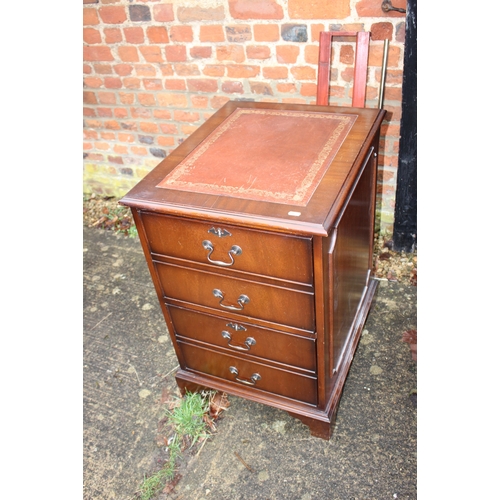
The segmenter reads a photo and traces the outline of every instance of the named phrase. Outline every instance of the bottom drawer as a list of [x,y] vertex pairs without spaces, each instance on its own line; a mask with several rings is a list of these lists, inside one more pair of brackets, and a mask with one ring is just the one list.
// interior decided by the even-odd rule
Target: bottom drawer
[[187,368],[196,371],[224,379],[243,386],[257,389],[315,405],[317,404],[317,389],[316,378],[300,375],[259,363],[244,360],[179,341],[178,344],[182,351]]

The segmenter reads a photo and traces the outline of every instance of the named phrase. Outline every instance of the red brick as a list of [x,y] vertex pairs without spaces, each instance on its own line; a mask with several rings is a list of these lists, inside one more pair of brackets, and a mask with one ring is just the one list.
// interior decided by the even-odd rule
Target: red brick
[[384,39],[392,40],[393,32],[394,27],[392,23],[386,22],[382,22],[378,23],[373,23],[370,29],[371,35],[371,41],[382,40],[386,40]]
[[245,56],[244,49],[242,45],[226,45],[222,46],[216,48],[217,54],[217,60],[222,61],[245,62]]
[[280,27],[276,24],[258,24],[253,26],[254,33],[254,37],[255,41],[260,42],[274,42],[280,40]]
[[316,96],[317,87],[316,83],[302,83],[301,87],[300,88],[300,94],[304,96]]
[[218,89],[217,81],[210,79],[188,79],[187,82],[188,90],[192,92],[216,92]]
[[173,137],[158,136],[158,145],[160,146],[167,147],[171,147],[175,145],[175,141]]
[[132,65],[128,64],[117,64],[113,66],[115,73],[121,76],[127,76],[131,74],[133,69]]
[[263,74],[264,78],[269,79],[286,79],[288,76],[288,69],[285,67],[264,67],[263,70]]
[[87,116],[94,117],[96,116],[96,113],[94,109],[85,107],[83,109],[83,116]]
[[[319,50],[319,45],[307,45],[304,50],[304,61],[309,64],[317,66],[318,62]],[[333,49],[332,58],[333,60],[334,55],[334,51]]]
[[120,125],[119,125],[118,121],[114,120],[108,120],[104,122],[104,124],[105,128],[109,129],[118,130],[120,129]]
[[114,141],[116,137],[114,133],[113,132],[109,132],[103,131],[100,134],[100,138],[104,140],[110,141]]
[[89,44],[100,43],[102,41],[100,32],[96,29],[92,28],[84,28],[83,31],[83,38],[84,42]]
[[169,43],[169,38],[168,33],[166,28],[162,26],[149,26],[146,31],[148,39],[152,43]]
[[148,45],[144,45],[139,48],[141,53],[147,62],[156,63],[164,61],[161,50],[159,46]]
[[210,100],[210,104],[212,109],[217,110],[221,108],[224,105],[230,100],[230,98],[226,96],[216,95],[217,96],[213,96]]
[[117,144],[115,144],[113,148],[113,151],[118,154],[127,154],[128,152],[128,148],[125,146]]
[[187,98],[186,94],[180,94],[175,92],[169,93],[164,92],[157,95],[158,99],[158,103],[161,107],[165,108],[174,107],[179,108],[183,108],[187,107]]
[[132,146],[131,149],[132,153],[135,154],[143,156],[147,155],[148,153],[146,148],[137,146]]
[[120,101],[123,104],[131,104],[135,103],[135,94],[133,93],[121,92],[119,93]]
[[176,110],[174,112],[174,120],[176,121],[189,122],[193,123],[198,121],[199,119],[199,114],[197,113],[184,111]]
[[103,150],[108,150],[110,147],[108,143],[106,142],[94,142],[96,149]]
[[194,94],[191,97],[191,102],[193,107],[201,109],[203,109],[207,108],[208,104],[208,97]]
[[98,93],[98,99],[101,105],[102,104],[115,104],[116,102],[116,95],[114,92],[102,91]]
[[227,82],[222,82],[221,89],[223,92],[228,93],[243,93],[244,89],[242,83],[238,81],[229,81]]
[[116,156],[108,155],[108,161],[112,162],[110,163],[123,164],[123,160],[121,156]]
[[177,15],[178,19],[181,23],[186,23],[200,21],[223,21],[225,17],[224,7],[222,6],[211,8],[209,7],[205,8],[198,6],[193,7],[178,7],[177,11]]
[[289,63],[294,64],[296,63],[299,52],[299,47],[296,45],[277,45],[276,48],[276,52],[277,62],[285,64]]
[[135,64],[135,69],[137,76],[154,77],[156,76],[156,70],[154,65],[146,64],[137,64],[136,66]]
[[167,124],[160,123],[159,125],[162,133],[165,134],[176,134],[178,133],[178,129],[176,124],[170,123],[165,123]]
[[328,31],[328,27],[327,25],[326,29],[324,24],[313,24],[310,26],[311,34],[311,41],[314,42],[319,42],[320,32],[323,31]]
[[97,63],[97,62],[93,64],[94,70],[97,74],[113,74],[112,66],[111,65],[106,63],[107,64]]
[[[385,89],[384,96],[384,100],[391,101],[396,101],[401,102],[402,100],[402,89],[400,88],[389,87]],[[380,73],[379,71],[379,75],[378,82],[380,79]]]
[[122,34],[121,29],[117,28],[104,28],[103,33],[104,31],[105,40],[107,44],[109,44],[118,43],[122,41]]
[[270,47],[264,45],[262,46],[247,46],[246,49],[246,54],[248,59],[255,59],[264,60],[270,58],[271,54]]
[[130,89],[140,89],[141,87],[141,79],[136,77],[125,77],[123,80],[123,84],[125,88]]
[[166,60],[170,62],[183,62],[187,60],[186,46],[181,45],[174,45],[165,47]]
[[200,25],[200,32],[199,36],[201,42],[221,42],[225,41],[224,31],[221,25]]
[[200,74],[199,66],[196,64],[190,64],[178,63],[174,65],[175,71],[175,73],[179,76],[199,76]]
[[147,133],[151,133],[155,134],[160,132],[159,131],[157,124],[152,122],[141,122],[139,125],[140,130]]
[[196,46],[198,47],[194,47],[190,48],[190,56],[195,59],[210,58],[212,53],[212,48],[209,46]]
[[169,120],[171,119],[171,115],[170,111],[163,109],[155,109],[153,113],[154,117],[154,118],[159,119]]
[[340,48],[340,62],[344,64],[354,64],[354,47],[350,45],[342,45]]
[[203,69],[203,74],[207,76],[216,77],[224,76],[225,74],[225,66],[221,65],[205,65]]
[[121,124],[121,128],[125,130],[133,130],[133,131],[137,130],[137,125],[135,121],[122,121]]
[[317,78],[316,73],[316,69],[309,66],[293,66],[290,71],[295,80],[301,81],[308,80],[316,80]]
[[156,105],[156,100],[154,95],[150,93],[139,93],[138,96],[139,103],[144,106],[152,106]]
[[129,43],[139,44],[144,42],[145,39],[144,34],[142,27],[128,27],[123,29],[126,41]]
[[227,65],[227,76],[231,78],[245,79],[247,78],[256,77],[260,72],[260,66],[242,65]]
[[122,87],[122,82],[120,78],[118,77],[105,77],[104,80],[104,84],[106,88],[112,88],[116,89]]
[[98,131],[87,129],[83,131],[83,137],[88,140],[97,139],[98,139],[99,136],[97,132]]
[[83,11],[83,25],[86,26],[92,25],[96,25],[100,24],[100,21],[97,12],[98,11],[94,8],[84,8]]
[[143,79],[143,85],[145,90],[160,90],[163,88],[161,79]]
[[118,135],[118,139],[120,142],[124,142],[131,143],[135,142],[135,136],[132,134],[124,132],[119,132]]
[[[343,19],[347,17],[351,14],[350,5],[350,0],[315,0],[314,2],[301,0],[288,0],[288,11],[291,19]],[[367,0],[375,5],[376,3],[380,13],[380,5],[372,0]]]
[[130,46],[122,46],[117,48],[120,59],[124,62],[138,62],[139,60],[139,56],[136,47]]
[[274,0],[261,0],[257,1],[253,0],[229,0],[229,8],[231,16],[235,19],[283,19],[283,8]]
[[83,67],[83,73],[86,74],[91,74],[93,71],[92,66],[89,64],[85,64],[84,62]]
[[271,87],[268,83],[260,82],[250,82],[250,86],[251,92],[255,94],[268,95],[274,95],[273,91]]
[[281,93],[295,93],[296,91],[296,85],[293,83],[277,83],[276,86],[277,91]]
[[123,119],[128,117],[128,110],[125,108],[115,108],[114,110],[114,114],[115,118]]
[[85,78],[84,79],[84,85],[87,87],[94,88],[98,88],[102,86],[104,81],[100,78],[96,77],[87,77]]
[[173,65],[169,64],[158,64],[159,67],[163,76],[174,76]]
[[168,90],[181,90],[183,91],[187,89],[185,80],[181,79],[167,79],[164,84],[165,89]]
[[193,31],[191,26],[176,25],[170,28],[170,37],[173,42],[188,42],[188,43],[193,41]]
[[173,5],[171,3],[167,4],[153,5],[153,17],[155,21],[160,22],[167,22],[174,21]]
[[99,14],[101,19],[103,23],[110,24],[120,24],[127,20],[127,14],[125,8],[122,6],[107,6],[99,8]]
[[102,127],[102,122],[99,120],[94,120],[88,119],[84,121],[86,122],[87,127],[94,129],[101,129]]
[[113,61],[114,58],[109,47],[105,46],[84,46],[83,49],[83,57],[85,61]]
[[[150,118],[151,116],[151,110],[147,109],[143,107],[136,107],[131,109],[131,113],[133,118]],[[150,94],[142,94],[145,96],[150,96]]]

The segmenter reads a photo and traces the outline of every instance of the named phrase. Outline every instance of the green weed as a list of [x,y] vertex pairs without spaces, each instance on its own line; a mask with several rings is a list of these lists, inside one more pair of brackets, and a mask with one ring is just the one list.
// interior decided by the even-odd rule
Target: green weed
[[169,459],[159,471],[149,477],[145,477],[139,488],[140,500],[150,500],[156,495],[165,487],[166,483],[174,478],[176,461],[182,452],[182,447],[183,443],[190,442],[190,448],[200,440],[209,438],[208,427],[203,416],[209,412],[210,400],[210,392],[194,393],[186,392],[184,398],[180,399],[180,404],[171,411],[166,411],[168,423],[174,427],[174,435],[170,437],[168,447],[169,455]]

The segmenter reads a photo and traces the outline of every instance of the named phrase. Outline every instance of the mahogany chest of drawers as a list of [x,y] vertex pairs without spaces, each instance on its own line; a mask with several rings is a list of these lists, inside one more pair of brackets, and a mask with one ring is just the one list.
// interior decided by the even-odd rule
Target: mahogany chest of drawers
[[120,202],[131,208],[146,258],[179,363],[176,380],[182,392],[210,388],[283,409],[309,426],[312,435],[328,439],[343,387],[377,285],[371,276],[378,145],[384,110],[229,101],[140,182]]

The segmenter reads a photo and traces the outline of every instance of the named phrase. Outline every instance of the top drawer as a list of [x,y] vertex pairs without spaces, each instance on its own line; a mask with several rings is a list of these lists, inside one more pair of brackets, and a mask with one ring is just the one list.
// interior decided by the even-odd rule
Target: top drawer
[[240,228],[233,226],[201,222],[145,212],[140,213],[147,236],[151,252],[194,261],[211,265],[215,268],[225,268],[254,273],[300,283],[312,284],[312,244],[310,238],[288,236]]

